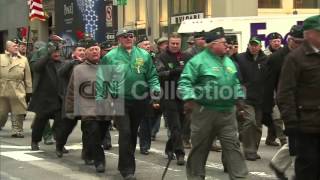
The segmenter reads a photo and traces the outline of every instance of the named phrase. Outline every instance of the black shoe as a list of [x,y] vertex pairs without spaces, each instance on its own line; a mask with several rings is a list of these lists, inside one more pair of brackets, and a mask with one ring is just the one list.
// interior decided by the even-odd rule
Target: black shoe
[[16,138],[24,138],[24,135],[20,133],[15,133],[17,134],[12,134],[11,137]]
[[136,178],[133,174],[129,174],[129,175],[124,176],[124,180],[136,180]]
[[50,145],[54,144],[54,140],[51,138],[47,138],[49,139],[44,139],[44,144],[46,145]]
[[151,136],[151,141],[155,141],[156,140],[156,136],[154,135]]
[[266,141],[265,144],[269,146],[279,146],[280,144],[278,142],[274,141]]
[[140,154],[147,155],[149,154],[149,151],[147,150],[141,149],[140,152]]
[[106,150],[110,150],[112,147],[112,145],[110,144],[103,144],[103,149]]
[[279,180],[288,180],[288,179],[283,172],[281,172],[271,163],[270,162],[269,166],[273,171],[275,174],[278,179],[279,177]]
[[246,153],[245,155],[245,159],[251,161],[256,161],[257,159],[261,159],[261,156],[256,153]]
[[63,154],[64,153],[65,154],[69,153],[69,149],[68,151],[64,146],[62,149]]
[[97,173],[101,173],[105,172],[105,165],[102,163],[98,164],[96,167],[96,171]]
[[62,158],[63,156],[63,151],[58,149],[57,148],[55,152],[58,158]]
[[177,155],[177,165],[181,166],[185,164],[184,156],[182,155]]
[[36,151],[40,150],[39,146],[37,142],[32,142],[31,145],[31,149],[32,151]]
[[85,161],[85,165],[93,165],[94,164],[94,160],[90,160],[86,159],[83,161]]

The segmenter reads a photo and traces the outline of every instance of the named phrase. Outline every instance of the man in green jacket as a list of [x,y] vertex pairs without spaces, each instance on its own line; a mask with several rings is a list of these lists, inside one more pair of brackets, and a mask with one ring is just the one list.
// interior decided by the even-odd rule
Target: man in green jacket
[[[98,104],[104,106],[104,98],[112,97],[116,115],[115,122],[119,131],[119,154],[118,169],[125,180],[135,180],[135,155],[134,157],[137,139],[137,133],[140,121],[144,116],[147,103],[147,98],[151,90],[151,97],[158,99],[160,91],[160,86],[156,69],[148,52],[140,48],[134,46],[135,37],[131,30],[124,29],[118,30],[117,37],[119,42],[119,46],[111,50],[102,60],[97,73],[97,81],[96,88],[97,92],[96,99]],[[118,104],[122,100],[123,102],[122,106]],[[153,105],[158,108],[158,102]]]
[[239,142],[237,135],[237,127],[235,106],[238,101],[238,110],[241,110],[241,100],[244,96],[237,77],[237,71],[235,66],[231,59],[227,56],[227,46],[223,28],[217,28],[205,34],[207,44],[207,48],[192,58],[186,65],[181,75],[178,88],[182,98],[185,102],[185,113],[191,113],[191,141],[192,147],[187,162],[187,176],[188,180],[201,180],[205,179],[205,166],[213,139],[217,136],[221,143],[226,167],[227,167],[230,179],[246,179],[248,172],[244,158],[241,153]]

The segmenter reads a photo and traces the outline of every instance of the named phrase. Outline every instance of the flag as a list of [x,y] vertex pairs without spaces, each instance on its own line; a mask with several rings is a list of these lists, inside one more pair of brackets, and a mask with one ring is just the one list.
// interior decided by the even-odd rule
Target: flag
[[44,14],[42,0],[28,0],[29,12],[29,19],[32,21],[36,19],[43,21],[47,20],[46,19],[46,18]]

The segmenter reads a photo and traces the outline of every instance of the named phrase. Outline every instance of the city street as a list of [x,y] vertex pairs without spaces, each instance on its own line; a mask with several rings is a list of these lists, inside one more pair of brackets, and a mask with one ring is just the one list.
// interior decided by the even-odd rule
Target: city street
[[[105,151],[107,165],[106,166],[106,172],[101,174],[97,174],[94,167],[85,165],[81,158],[81,139],[80,122],[70,137],[66,148],[70,150],[69,154],[65,154],[63,158],[57,158],[55,154],[55,145],[45,145],[40,142],[40,147],[41,151],[34,152],[30,150],[31,134],[30,126],[31,124],[31,116],[28,117],[24,124],[25,132],[25,138],[21,139],[11,138],[10,129],[11,131],[11,122],[9,120],[3,130],[0,131],[0,180],[40,180],[44,179],[49,180],[95,180],[102,179],[115,180],[122,179],[117,169],[118,155],[118,146],[117,144],[118,134],[116,130],[111,131],[113,147],[110,151]],[[162,126],[156,140],[152,142],[152,147],[149,155],[143,155],[139,153],[139,146],[137,146],[136,157],[136,177],[140,180],[152,180],[150,179],[160,180],[168,159],[164,154],[164,149],[167,136],[166,129]],[[263,180],[276,179],[267,165],[279,147],[266,146],[264,142],[266,129],[264,129],[263,139],[260,146],[259,153],[263,159],[254,162],[246,161],[250,172],[249,180]],[[208,159],[207,166],[207,180],[228,180],[227,174],[223,172],[223,168],[221,162],[221,152],[211,152]],[[185,170],[185,166],[177,166],[176,161],[172,161],[166,177],[167,180],[186,180]],[[293,174],[293,167],[290,167],[288,173]],[[189,150],[185,151],[188,155]]]

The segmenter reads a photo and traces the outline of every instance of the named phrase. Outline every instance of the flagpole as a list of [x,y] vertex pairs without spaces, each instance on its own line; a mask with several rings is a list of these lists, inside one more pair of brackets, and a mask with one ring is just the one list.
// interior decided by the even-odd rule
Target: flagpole
[[[27,37],[27,41],[26,39],[27,43],[26,52],[26,57],[28,57],[30,51],[31,51],[29,47],[30,45],[29,41],[30,39],[30,30],[31,32],[30,25],[30,21],[29,23],[27,31],[28,29]],[[30,61],[29,58],[28,60]]]

